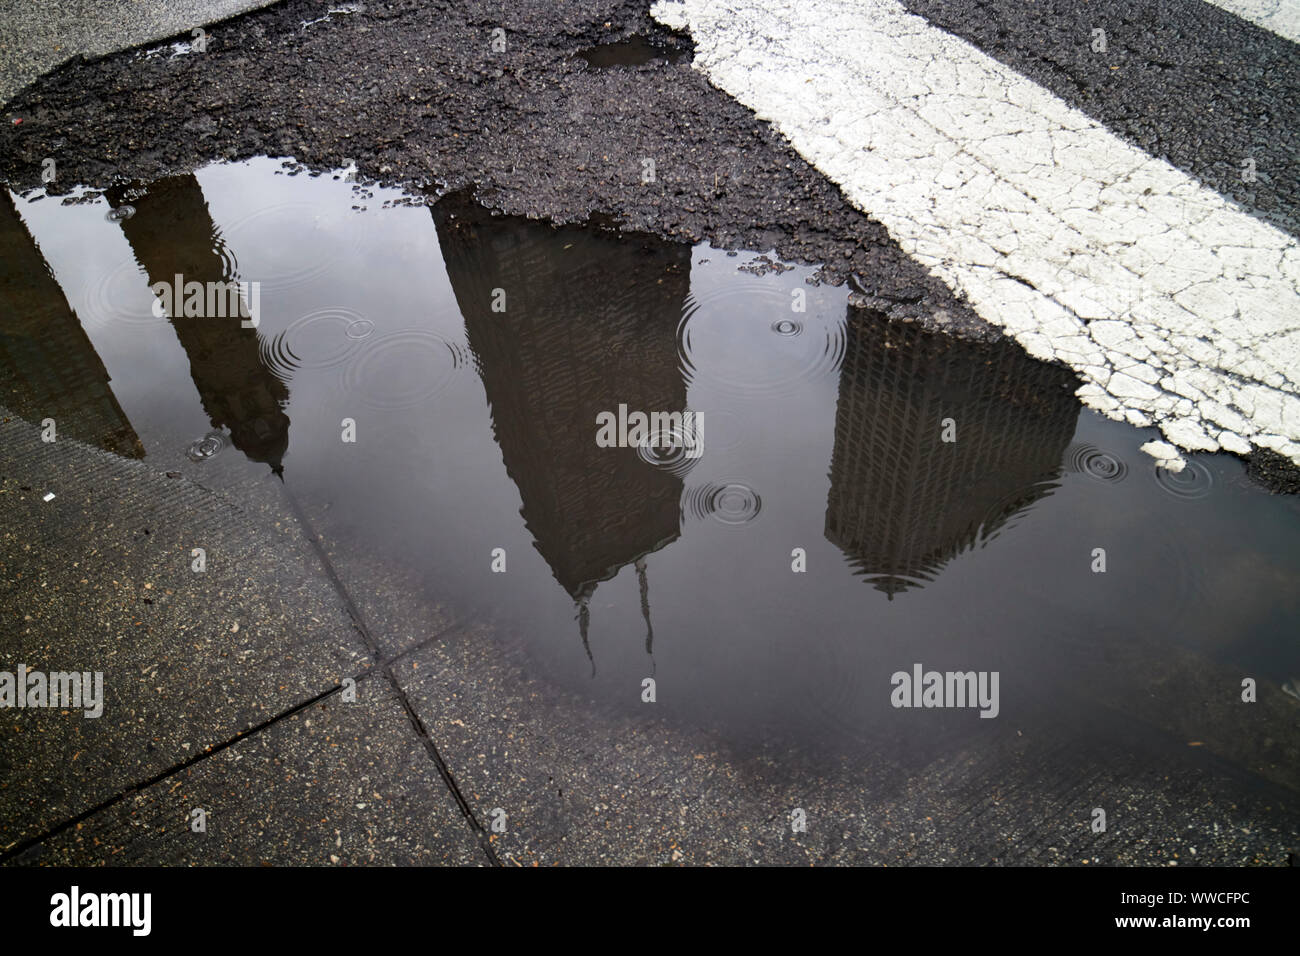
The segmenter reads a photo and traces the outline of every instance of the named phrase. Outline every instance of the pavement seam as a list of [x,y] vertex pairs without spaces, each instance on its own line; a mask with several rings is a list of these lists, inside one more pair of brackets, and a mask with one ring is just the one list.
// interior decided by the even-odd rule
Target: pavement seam
[[448,789],[472,827],[479,845],[493,866],[503,866],[493,847],[487,832],[475,815],[431,735],[420,718],[406,691],[392,671],[391,662],[382,663],[382,651],[371,633],[362,613],[339,576],[316,531],[292,493],[285,487],[284,496],[309,542],[317,554],[324,570],[356,628],[379,666]]
[[146,789],[264,730],[286,718],[290,717],[342,690],[340,685],[313,696],[257,725],[244,730],[227,740],[214,745],[138,783],[132,785],[113,796],[36,836],[27,839],[0,853],[0,864],[6,863],[20,856],[32,848],[62,833],[85,820],[115,805],[130,795]]
[[[341,684],[315,695],[260,723],[248,728],[221,742],[209,746],[199,753],[144,780],[127,787],[96,805],[59,823],[40,834],[15,844],[10,848],[0,852],[0,865],[19,857],[33,847],[58,835],[75,825],[109,808],[132,794],[145,790],[246,739],[255,736],[286,718],[291,717],[312,705],[323,701],[342,689]],[[376,667],[359,672],[352,677],[358,684],[372,678],[381,667],[386,677],[390,675],[391,665],[428,646],[463,624],[459,620],[440,630],[425,640],[382,661]]]
[[[473,829],[476,840],[493,865],[502,865],[492,848],[488,835],[473,812],[404,689],[393,674],[392,665],[440,639],[465,622],[456,620],[422,641],[388,657],[372,636],[363,615],[338,575],[319,538],[296,499],[287,488],[282,488],[283,497],[326,574],[331,588],[344,605],[344,609],[370,654],[371,665],[353,677],[359,682],[381,671],[407,714],[412,726],[455,801]],[[6,863],[89,818],[115,805],[128,796],[148,788],[328,697],[341,689],[341,684],[315,695],[256,725],[247,728],[222,741],[143,780],[125,787],[117,793],[37,834],[0,850],[0,864]],[[190,480],[189,485],[198,489],[203,496],[228,500],[222,492]],[[147,466],[140,466],[141,473],[153,473]],[[186,492],[178,484],[174,490],[178,495]],[[77,447],[85,444],[72,440]],[[240,515],[249,516],[240,508]],[[6,410],[0,405],[0,415]]]

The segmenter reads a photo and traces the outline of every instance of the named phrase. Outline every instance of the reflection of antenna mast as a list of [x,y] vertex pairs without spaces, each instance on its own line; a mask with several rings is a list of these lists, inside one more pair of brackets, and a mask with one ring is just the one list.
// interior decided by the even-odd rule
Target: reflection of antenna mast
[[651,622],[648,595],[648,579],[646,573],[646,563],[644,557],[636,559],[634,566],[637,573],[640,595],[641,611],[646,624],[646,653],[653,658],[653,628]]
[[590,594],[583,594],[576,602],[581,641],[591,664],[593,679],[596,673],[593,655],[590,648],[588,636],[589,618],[589,610],[588,603]]

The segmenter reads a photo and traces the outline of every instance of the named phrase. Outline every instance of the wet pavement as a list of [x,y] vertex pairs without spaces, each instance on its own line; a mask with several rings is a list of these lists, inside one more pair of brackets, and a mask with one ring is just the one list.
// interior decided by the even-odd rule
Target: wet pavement
[[[863,306],[870,298],[764,249],[734,252],[591,224],[561,226],[493,213],[463,189],[440,197],[358,183],[349,169],[314,177],[294,164],[262,158],[67,197],[11,193],[0,210],[3,275],[0,603],[7,665],[105,672],[104,716],[31,710],[1,724],[0,851],[5,862],[472,863],[1284,863],[1296,845],[1300,702],[1281,688],[1297,677],[1297,499],[1267,493],[1231,456],[1192,456],[1181,474],[1162,470],[1138,450],[1153,434],[1080,410],[1069,370],[1032,360],[1012,343],[937,335]],[[914,667],[1000,675],[991,709],[895,707],[892,676]],[[256,282],[256,325],[154,304],[176,274],[209,287]],[[698,415],[664,442],[600,443],[599,421],[642,411]],[[194,809],[208,812],[206,833],[190,830]],[[59,440],[41,441],[43,419],[55,419]]]

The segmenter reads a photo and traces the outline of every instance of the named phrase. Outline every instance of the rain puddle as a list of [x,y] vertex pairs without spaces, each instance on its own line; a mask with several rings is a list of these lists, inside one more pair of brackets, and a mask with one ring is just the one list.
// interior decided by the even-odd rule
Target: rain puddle
[[[339,555],[371,555],[381,569],[342,559],[338,572],[351,591],[368,594],[367,575],[391,566],[458,617],[487,619],[545,681],[590,699],[595,712],[640,713],[645,679],[655,680],[657,715],[744,742],[779,736],[805,747],[854,751],[885,739],[920,753],[1005,728],[1144,739],[1189,761],[1206,752],[1250,766],[1257,739],[1297,733],[1297,717],[1266,727],[1239,698],[1244,676],[1271,693],[1300,675],[1300,507],[1251,485],[1235,459],[1197,455],[1180,475],[1161,471],[1137,449],[1153,435],[1079,410],[1068,373],[1029,359],[1013,344],[980,347],[888,324],[849,305],[849,288],[818,284],[813,268],[636,235],[489,215],[461,194],[428,206],[336,176],[290,175],[277,161],[225,165],[78,203],[7,196],[0,205],[3,258],[0,401],[31,421],[55,416],[62,433],[247,496],[290,494]],[[980,720],[974,710],[893,707],[891,675],[926,669],[1000,674],[997,720]],[[167,314],[150,286],[180,278],[208,287],[235,284],[246,305],[257,282],[257,322]]]
[[625,66],[641,66],[657,61],[664,61],[674,64],[682,62],[690,57],[690,51],[661,44],[641,36],[633,36],[624,40],[590,47],[577,53],[590,67],[601,69]]

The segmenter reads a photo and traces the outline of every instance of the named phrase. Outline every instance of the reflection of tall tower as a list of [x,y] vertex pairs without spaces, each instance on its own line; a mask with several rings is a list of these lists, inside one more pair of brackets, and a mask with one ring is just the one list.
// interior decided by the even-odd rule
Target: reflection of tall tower
[[39,422],[48,417],[56,421],[56,434],[73,437],[126,457],[141,458],[146,452],[109,386],[110,376],[19,215],[7,189],[0,200],[0,401],[26,420]]
[[[229,429],[232,443],[251,460],[269,464],[276,474],[282,473],[282,458],[287,449],[289,420],[282,407],[288,402],[288,387],[262,360],[257,329],[244,329],[239,318],[188,317],[176,314],[170,321],[191,365],[191,375],[213,427]],[[223,283],[235,279],[232,261],[213,224],[197,179],[190,174],[155,182],[145,190],[112,189],[106,194],[114,207],[129,202],[137,212],[120,224],[151,284],[161,282],[171,285],[179,274],[184,282]]]
[[[585,626],[586,603],[597,584],[676,538],[680,527],[681,478],[643,461],[634,448],[600,448],[596,443],[598,413],[626,404],[630,411],[684,411],[687,396],[676,358],[676,329],[689,288],[689,247],[638,237],[616,237],[578,228],[556,228],[523,219],[491,216],[462,194],[444,199],[433,208],[441,249],[491,407],[495,435],[508,473],[520,491],[523,517],[538,549],[565,590],[579,603],[579,617]],[[505,311],[492,311],[494,290],[504,290]],[[638,563],[644,595],[644,563]]]
[[[1034,360],[1011,340],[979,345],[886,322],[881,317],[849,307],[845,358],[841,371],[825,536],[845,553],[860,574],[889,596],[930,580],[952,557],[992,537],[1008,520],[1050,493],[1079,411],[1072,394],[1077,382],[1067,370]],[[952,418],[956,441],[942,442],[943,419]]]

